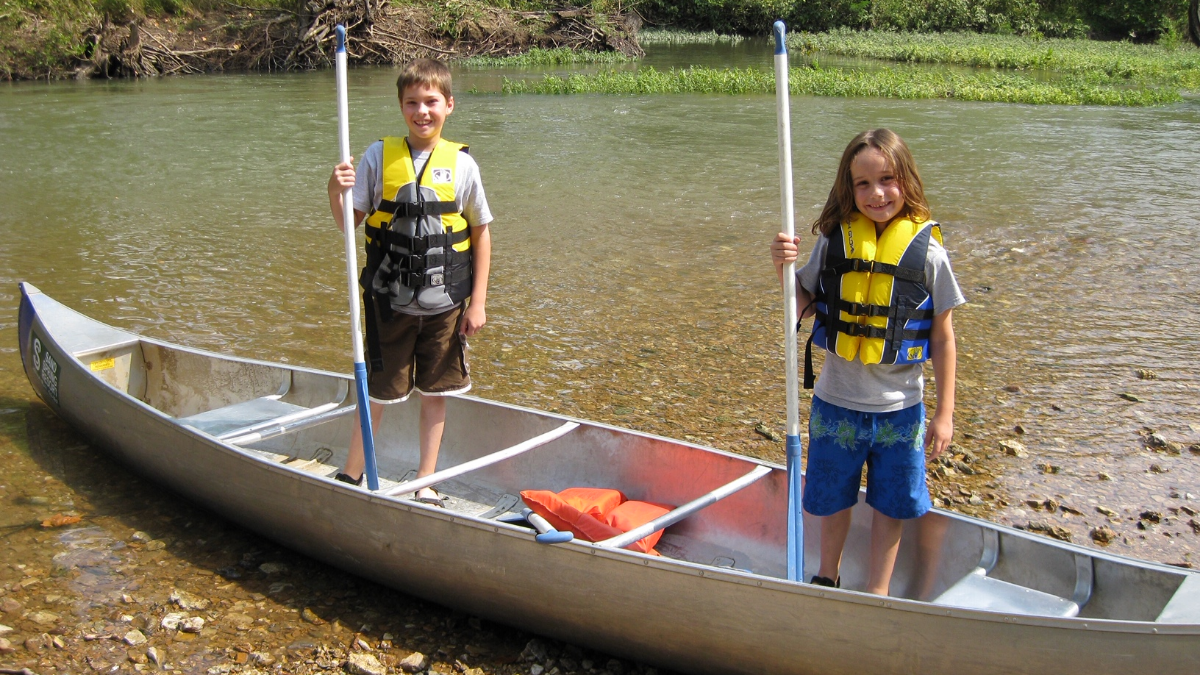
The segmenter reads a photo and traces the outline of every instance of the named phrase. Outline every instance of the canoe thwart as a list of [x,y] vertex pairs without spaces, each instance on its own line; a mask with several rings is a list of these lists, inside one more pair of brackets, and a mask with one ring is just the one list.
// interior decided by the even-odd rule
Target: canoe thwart
[[746,474],[645,524],[619,535],[597,543],[601,546],[615,548],[624,548],[697,512],[749,486],[772,472],[771,467],[759,465]]
[[533,438],[513,446],[443,470],[422,478],[403,483],[380,493],[387,496],[394,496],[416,492],[441,482],[505,460],[546,444],[563,436],[579,426],[578,422],[566,422],[560,426]]
[[288,377],[283,383],[277,393],[229,405],[182,418],[180,422],[226,442],[252,435],[256,432],[278,427],[285,427],[290,423],[307,418],[317,416],[336,408],[345,401],[348,390],[347,384],[339,379],[337,397],[332,401],[312,407],[301,406],[282,400],[291,388],[291,372]]
[[990,528],[982,528],[984,544],[980,565],[965,576],[932,601],[932,604],[1032,616],[1075,617],[1091,598],[1093,585],[1093,565],[1091,556],[1075,552],[1076,582],[1072,598],[1070,599],[988,576],[998,561],[1000,551],[998,531]]

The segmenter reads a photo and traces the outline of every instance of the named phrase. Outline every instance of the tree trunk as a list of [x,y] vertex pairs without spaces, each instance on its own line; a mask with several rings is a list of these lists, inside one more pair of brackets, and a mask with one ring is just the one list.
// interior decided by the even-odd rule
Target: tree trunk
[[1196,45],[1200,46],[1200,0],[1191,0],[1188,12],[1188,17],[1189,35],[1191,39]]

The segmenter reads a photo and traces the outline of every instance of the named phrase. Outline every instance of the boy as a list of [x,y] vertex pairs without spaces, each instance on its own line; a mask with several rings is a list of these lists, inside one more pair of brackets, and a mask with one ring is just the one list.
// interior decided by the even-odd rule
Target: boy
[[[477,166],[465,146],[441,139],[442,127],[454,108],[450,70],[441,62],[421,58],[406,65],[397,80],[398,99],[409,134],[404,138],[388,137],[369,145],[356,172],[350,161],[336,165],[328,184],[331,212],[339,229],[344,229],[342,191],[353,186],[355,227],[366,218],[367,260],[360,282],[363,286],[369,360],[368,386],[373,425],[378,425],[385,404],[405,402],[415,387],[421,397],[418,478],[434,474],[445,421],[445,396],[470,390],[465,340],[484,325],[491,252],[490,224],[492,219]],[[344,470],[335,477],[341,481],[361,486],[364,468],[362,430],[355,425]],[[443,507],[443,498],[431,487],[416,493],[416,501]]]

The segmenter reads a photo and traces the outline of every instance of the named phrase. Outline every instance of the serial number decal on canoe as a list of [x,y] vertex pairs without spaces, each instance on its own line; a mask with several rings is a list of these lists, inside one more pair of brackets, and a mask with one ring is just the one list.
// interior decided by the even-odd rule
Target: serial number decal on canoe
[[32,363],[41,383],[55,404],[59,404],[59,382],[60,366],[48,350],[40,337],[34,334],[30,348]]
[[96,372],[111,369],[115,367],[115,358],[109,357],[111,358],[100,359],[90,363],[90,370]]

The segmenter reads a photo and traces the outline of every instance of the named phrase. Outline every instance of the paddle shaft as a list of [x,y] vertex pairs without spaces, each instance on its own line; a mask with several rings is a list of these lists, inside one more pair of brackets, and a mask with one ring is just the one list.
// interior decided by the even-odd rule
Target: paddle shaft
[[[794,581],[803,580],[803,516],[801,510],[802,485],[801,476],[801,448],[799,436],[799,414],[797,321],[795,262],[786,265],[783,272],[784,302],[784,323],[786,370],[786,402],[787,410],[786,451],[789,490],[788,503],[788,579]],[[784,23],[778,20],[773,26],[775,45],[774,59],[777,95],[777,116],[783,232],[790,238],[795,237],[791,148],[788,61]]]
[[[380,489],[375,456],[369,398],[367,387],[367,373],[363,349],[363,341],[360,324],[360,313],[357,254],[352,188],[346,188],[342,193],[343,226],[351,331],[357,399],[368,488],[373,491]],[[351,161],[348,116],[348,101],[346,35],[344,26],[336,25],[337,41],[335,67],[337,88],[340,152],[342,163]]]

